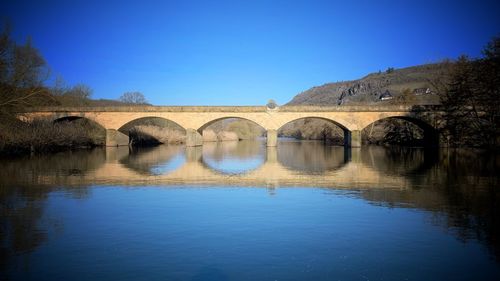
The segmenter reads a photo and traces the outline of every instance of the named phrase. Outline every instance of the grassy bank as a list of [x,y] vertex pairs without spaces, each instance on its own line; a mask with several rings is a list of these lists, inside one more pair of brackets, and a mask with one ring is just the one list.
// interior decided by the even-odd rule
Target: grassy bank
[[72,121],[53,122],[48,120],[35,120],[30,123],[25,123],[12,118],[4,116],[0,118],[0,154],[9,155],[58,151],[62,150],[84,148],[99,146],[105,144],[105,130],[96,126],[89,121],[84,119],[80,119]]
[[175,129],[168,127],[161,127],[153,125],[140,125],[132,127],[129,131],[129,136],[131,140],[131,144],[135,146],[139,146],[144,145],[146,146],[164,144],[180,144],[185,142],[186,137],[185,132]]

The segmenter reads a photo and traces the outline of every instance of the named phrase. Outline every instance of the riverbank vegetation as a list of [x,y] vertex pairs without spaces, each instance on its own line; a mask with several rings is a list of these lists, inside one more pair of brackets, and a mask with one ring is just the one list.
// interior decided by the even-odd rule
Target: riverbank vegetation
[[[8,119],[6,122],[0,122],[0,151],[3,154],[18,154],[31,153],[50,152],[70,149],[87,148],[104,145],[105,141],[105,130],[97,126],[91,121],[84,118],[71,121],[54,122],[47,120],[35,120],[29,123]],[[7,119],[2,118],[3,121]]]
[[129,137],[131,141],[131,145],[138,146],[147,146],[163,144],[180,144],[185,142],[186,134],[182,131],[169,128],[156,126],[152,125],[141,125],[135,126],[129,131]]

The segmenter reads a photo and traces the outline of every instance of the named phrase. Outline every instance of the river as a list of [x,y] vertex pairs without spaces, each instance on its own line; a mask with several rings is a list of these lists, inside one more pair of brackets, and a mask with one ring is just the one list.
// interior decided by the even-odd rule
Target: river
[[500,154],[493,152],[474,150],[431,150],[419,148],[367,147],[347,149],[311,141],[280,140],[277,147],[268,149],[262,141],[206,143],[201,147],[167,146],[136,149],[126,147],[73,151],[0,160],[0,280],[346,280],[500,280]]

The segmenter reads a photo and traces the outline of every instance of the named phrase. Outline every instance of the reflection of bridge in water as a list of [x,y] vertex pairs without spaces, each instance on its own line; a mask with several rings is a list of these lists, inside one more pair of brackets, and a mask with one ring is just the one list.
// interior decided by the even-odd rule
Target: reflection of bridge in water
[[[333,187],[319,191],[329,193],[336,188],[354,189],[340,194],[362,199],[376,205],[421,210],[428,214],[428,222],[442,226],[462,241],[477,237],[476,241],[486,245],[496,257],[500,256],[500,248],[498,244],[498,213],[495,207],[498,200],[498,154],[486,153],[481,157],[474,151],[462,151],[460,155],[454,150],[438,151],[432,150],[373,147],[350,149],[324,146],[320,143],[294,143],[282,142],[277,147],[265,148],[264,143],[236,143],[208,143],[201,147],[167,146],[131,151],[126,147],[65,152],[0,161],[0,201],[7,227],[19,234],[16,243],[24,251],[37,247],[45,241],[32,233],[40,231],[39,227],[53,222],[40,215],[44,207],[50,205],[51,192],[57,191],[73,199],[78,198],[83,200],[92,196],[93,185],[112,186],[144,187],[189,186],[205,185],[220,187],[268,187],[268,196],[280,196],[287,191],[274,188],[278,186]],[[224,170],[210,165],[209,160],[224,162],[229,156],[242,161],[259,158],[261,162],[240,173],[225,174]],[[48,213],[64,212],[64,205],[62,209],[51,209]],[[100,204],[106,205],[108,201],[102,200]],[[333,215],[325,212],[325,218]]]
[[[373,160],[380,151],[367,148],[363,149],[359,148],[351,149],[340,147],[331,147],[329,158],[325,160],[320,159],[308,150],[308,155],[312,157],[308,161],[312,162],[317,161],[325,163],[311,170],[304,170],[300,167],[310,167],[304,159],[300,159],[295,164],[293,159],[297,159],[297,152],[294,147],[295,154],[287,158],[286,150],[280,152],[280,147],[287,147],[283,145],[277,148],[261,146],[263,150],[261,163],[252,169],[235,173],[228,173],[215,169],[206,163],[205,159],[211,156],[209,146],[197,147],[168,146],[140,152],[136,155],[126,147],[107,148],[105,162],[85,174],[67,178],[65,184],[80,184],[147,185],[203,185],[242,186],[310,186],[352,188],[384,187],[401,189],[411,186],[410,180],[405,176],[410,168],[418,170],[420,166],[424,165],[424,158],[412,168],[405,167],[401,174],[387,172],[397,170],[392,167],[388,169],[375,166]],[[176,162],[160,174],[151,170],[160,164]]]

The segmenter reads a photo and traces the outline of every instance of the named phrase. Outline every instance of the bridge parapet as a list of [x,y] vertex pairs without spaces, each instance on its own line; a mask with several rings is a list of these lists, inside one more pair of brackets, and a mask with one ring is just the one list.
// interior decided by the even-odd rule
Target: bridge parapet
[[48,106],[27,108],[27,110],[19,113],[38,112],[397,112],[442,111],[441,105],[414,105],[410,106],[406,105],[351,105],[331,106],[301,105],[299,106],[281,106],[275,109],[269,109],[265,106],[97,106],[75,107]]

